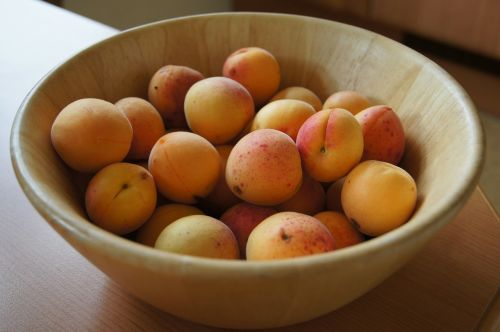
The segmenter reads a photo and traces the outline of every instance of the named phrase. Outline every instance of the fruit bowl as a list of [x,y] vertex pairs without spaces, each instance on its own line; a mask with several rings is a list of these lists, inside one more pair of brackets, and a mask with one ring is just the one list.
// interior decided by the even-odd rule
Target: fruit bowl
[[[424,56],[396,42],[366,30],[330,21],[291,15],[244,13],[228,13],[195,16],[162,21],[126,31],[96,44],[72,57],[45,76],[28,95],[17,114],[11,137],[11,155],[18,181],[32,204],[54,229],[72,246],[125,290],[152,305],[181,318],[212,326],[248,329],[278,327],[306,321],[330,312],[354,300],[379,284],[412,258],[462,207],[476,185],[483,161],[483,136],[474,107],[462,88],[442,69]],[[419,192],[416,210],[408,223],[386,234],[351,247],[323,254],[268,262],[253,262],[200,258],[158,251],[102,230],[88,220],[79,191],[75,188],[71,172],[58,157],[50,142],[50,128],[58,112],[73,100],[86,97],[102,98],[114,102],[126,96],[146,97],[149,79],[158,68],[166,64],[185,65],[196,69],[206,76],[220,76],[224,59],[233,51],[244,46],[259,46],[272,52],[281,64],[282,86],[301,85],[315,92],[323,99],[336,90],[357,90],[377,102],[391,105],[401,118],[407,134],[407,149],[401,165],[416,179]]]

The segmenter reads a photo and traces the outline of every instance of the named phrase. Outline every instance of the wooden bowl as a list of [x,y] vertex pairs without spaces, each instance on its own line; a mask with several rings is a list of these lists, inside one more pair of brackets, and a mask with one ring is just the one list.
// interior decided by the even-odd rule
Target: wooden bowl
[[[483,160],[483,134],[473,105],[460,86],[436,64],[414,51],[382,36],[362,29],[325,20],[289,15],[243,13],[196,16],[163,21],[120,33],[81,52],[53,70],[32,90],[19,110],[12,130],[11,149],[13,164],[20,184],[33,205],[55,230],[85,257],[126,290],[154,306],[179,317],[204,324],[229,328],[268,328],[303,322],[335,310],[367,292],[396,271],[417,253],[433,235],[456,215],[476,185]],[[206,76],[220,76],[224,60],[232,51],[245,46],[259,46],[269,50],[277,57],[282,69],[282,86],[299,85],[312,89],[323,99],[333,92],[342,89],[358,90],[376,102],[392,105],[402,119],[407,135],[407,149],[402,165],[416,178],[419,191],[417,208],[411,220],[394,231],[352,247],[320,255],[269,262],[230,261],[192,257],[158,251],[104,231],[89,222],[70,172],[57,156],[51,145],[49,132],[54,118],[65,105],[79,98],[96,97],[114,102],[125,96],[146,96],[148,81],[157,69],[166,64],[187,65],[200,71]]]

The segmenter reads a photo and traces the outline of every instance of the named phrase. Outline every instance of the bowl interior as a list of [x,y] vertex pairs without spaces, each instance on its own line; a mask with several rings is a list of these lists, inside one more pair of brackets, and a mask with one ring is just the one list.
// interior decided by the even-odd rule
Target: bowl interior
[[416,180],[419,193],[417,209],[409,222],[391,233],[351,248],[323,255],[319,258],[307,257],[293,262],[289,260],[273,265],[261,263],[244,264],[192,258],[192,262],[222,269],[252,269],[256,266],[272,270],[295,264],[305,264],[344,255],[361,255],[366,251],[384,247],[413,236],[462,204],[476,183],[482,161],[482,134],[474,109],[467,96],[449,75],[425,57],[393,41],[368,31],[329,21],[288,15],[239,13],[207,15],[170,20],[127,31],[95,45],[71,58],[46,76],[29,95],[20,109],[13,128],[11,148],[15,170],[21,185],[34,205],[55,228],[65,236],[92,238],[104,247],[132,248],[128,259],[140,261],[146,257],[160,262],[186,261],[183,257],[153,253],[150,249],[137,245],[101,230],[91,224],[87,219],[79,192],[72,180],[72,174],[57,156],[50,143],[50,128],[55,117],[64,106],[78,98],[91,97],[101,98],[114,102],[126,96],[146,97],[148,81],[158,68],[167,64],[187,65],[207,76],[220,76],[225,58],[236,49],[247,46],[258,46],[267,49],[277,57],[282,71],[282,87],[299,85],[314,90],[322,100],[337,90],[357,90],[374,101],[392,106],[401,118],[407,135],[407,148],[402,165]]

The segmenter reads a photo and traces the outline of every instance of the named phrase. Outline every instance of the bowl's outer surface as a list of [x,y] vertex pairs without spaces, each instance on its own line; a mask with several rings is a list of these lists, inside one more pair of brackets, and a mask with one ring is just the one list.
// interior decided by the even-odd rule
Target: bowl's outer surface
[[[402,266],[442,227],[457,213],[475,187],[483,160],[483,136],[475,111],[467,96],[451,77],[428,59],[395,42],[368,31],[329,21],[297,16],[273,14],[235,13],[197,16],[165,21],[133,29],[101,42],[71,58],[51,72],[32,90],[19,110],[12,130],[11,149],[13,164],[20,184],[33,205],[60,234],[85,257],[129,292],[159,308],[183,318],[214,326],[236,328],[260,328],[281,326],[304,321],[332,311],[367,292]],[[332,92],[343,89],[355,89],[377,102],[391,105],[401,117],[407,134],[407,151],[402,165],[418,180],[419,200],[415,214],[409,222],[392,232],[358,245],[335,252],[296,259],[271,262],[251,262],[204,259],[160,252],[103,231],[88,221],[79,192],[73,184],[70,172],[55,154],[50,142],[50,127],[56,115],[64,106],[78,98],[89,97],[103,98],[113,102],[125,96],[146,96],[148,80],[158,68],[166,64],[187,65],[200,71],[206,76],[220,76],[224,59],[233,51],[243,46],[258,46],[268,49],[277,57],[282,69],[282,86],[299,85],[312,89],[324,100]]]

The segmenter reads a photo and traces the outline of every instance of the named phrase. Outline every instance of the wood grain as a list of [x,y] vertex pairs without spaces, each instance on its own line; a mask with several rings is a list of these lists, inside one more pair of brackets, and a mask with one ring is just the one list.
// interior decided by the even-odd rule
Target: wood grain
[[[18,188],[12,183],[10,187],[15,207],[8,209],[2,205],[2,212],[9,212],[0,224],[0,331],[9,331],[219,331],[223,329],[211,328],[181,320],[152,307],[130,295],[95,268],[58,236],[29,205]],[[393,330],[416,331],[471,331],[476,325],[500,284],[500,265],[497,259],[500,255],[500,221],[487,204],[480,191],[477,189],[460,214],[447,226],[404,268],[372,291],[340,310],[310,322],[276,330],[281,331],[350,331],[384,331]]]
[[[465,38],[463,34],[454,36],[454,39],[460,39],[460,43],[446,38],[441,38],[442,28],[433,20],[428,21],[423,19],[418,23],[423,26],[430,25],[424,28],[412,25],[417,18],[413,16],[414,11],[412,7],[427,6],[427,2],[388,2],[372,0],[360,1],[340,1],[317,0],[313,1],[293,0],[285,2],[277,0],[269,0],[241,1],[235,0],[235,6],[236,10],[251,11],[282,12],[306,15],[334,20],[361,27],[381,34],[395,40],[403,42],[405,31],[411,31],[440,41],[444,41],[464,47],[464,44],[468,44],[467,48],[479,53],[484,53],[483,48],[488,47],[494,47],[496,35],[490,41],[479,42],[479,48],[475,48],[476,41]],[[448,71],[463,86],[479,109],[500,116],[500,99],[496,97],[500,87],[500,78],[493,74],[467,67],[461,64],[429,53],[424,54]],[[432,1],[433,11],[419,12],[421,16],[433,16],[448,9],[449,5],[448,1]],[[476,20],[478,16],[470,15],[467,9],[467,15],[457,20],[451,20],[450,24],[472,24],[471,20]],[[479,10],[475,2],[467,1],[466,8],[474,7],[471,12]],[[488,27],[492,29],[485,35],[478,36],[482,39],[487,38],[492,32],[499,29],[495,27]],[[467,30],[475,31],[486,27],[475,27]],[[496,4],[492,3],[491,8],[494,12]],[[480,25],[485,24],[484,21],[474,22]],[[456,31],[445,31],[445,33],[456,33]],[[491,6],[482,2],[481,6]]]
[[[34,206],[51,225],[76,249],[123,288],[154,306],[181,317],[202,323],[222,327],[259,328],[283,326],[305,321],[339,308],[373,288],[396,271],[420,250],[430,238],[458,212],[477,182],[483,156],[482,133],[472,105],[461,89],[438,67],[424,57],[390,40],[367,31],[332,22],[303,17],[263,14],[219,14],[186,18],[153,24],[118,35],[83,52],[63,63],[37,86],[19,111],[12,132],[13,165],[21,185]],[[419,191],[419,203],[411,221],[391,233],[337,252],[278,262],[237,262],[205,259],[160,252],[110,234],[90,223],[66,168],[55,153],[50,142],[50,128],[55,116],[64,106],[78,98],[99,97],[113,102],[126,96],[143,95],[154,71],[168,63],[190,66],[209,76],[219,75],[225,58],[234,50],[249,45],[261,46],[275,55],[282,69],[282,86],[300,85],[311,89],[323,98],[337,90],[355,89],[378,103],[387,103],[397,110],[405,127],[408,147],[402,165],[415,177]]]
[[[27,45],[22,39],[11,44],[17,47],[15,55],[27,53],[26,45],[37,46],[40,51],[37,57],[12,57],[3,62],[28,84],[23,88],[0,76],[0,81],[8,99],[0,99],[3,109],[10,111],[1,113],[0,131],[1,163],[0,211],[2,215],[0,226],[0,330],[61,331],[113,331],[117,330],[132,331],[142,330],[209,331],[220,330],[183,321],[150,306],[130,295],[87,261],[58,236],[33,209],[20,190],[8,161],[8,135],[14,112],[22,97],[42,73],[54,65],[54,61],[73,52],[69,43],[55,42],[49,49],[41,46],[48,41],[36,34],[25,34],[36,37]],[[489,291],[499,284],[498,264],[492,257],[498,257],[498,222],[477,190],[460,215],[449,225],[406,267],[371,292],[338,311],[310,322],[282,329],[284,331],[325,331],[336,330],[385,331],[393,327],[410,330],[449,330],[459,325],[458,331],[466,330],[475,325],[493,294]],[[108,28],[69,14],[60,16],[46,10],[35,2],[21,0],[14,3],[18,11],[7,26],[11,29],[28,13],[37,13],[22,27],[29,30],[39,26],[64,32],[76,45],[112,33]],[[466,285],[470,277],[479,287]],[[470,234],[471,241],[464,240],[465,234]],[[58,102],[44,99],[40,103]],[[456,242],[454,249],[450,251],[448,247]],[[402,100],[396,93],[393,100]],[[438,295],[443,288],[446,296]],[[48,19],[40,24],[40,17]],[[470,302],[478,308],[469,308]]]
[[479,110],[490,113],[497,116],[500,116],[500,98],[498,98],[498,91],[500,91],[500,77],[492,74],[470,68],[446,59],[428,54],[426,54],[431,59],[441,66],[455,78],[464,88],[470,96]]

